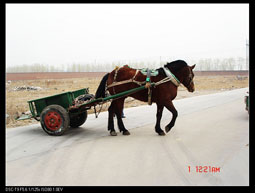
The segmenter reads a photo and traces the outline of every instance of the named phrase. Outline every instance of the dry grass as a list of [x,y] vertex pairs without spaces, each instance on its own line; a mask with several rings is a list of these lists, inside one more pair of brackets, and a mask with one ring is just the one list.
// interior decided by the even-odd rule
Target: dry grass
[[[16,121],[14,117],[23,112],[29,111],[28,102],[26,101],[61,93],[89,87],[89,91],[94,94],[102,78],[74,78],[72,79],[60,79],[44,80],[46,79],[38,80],[34,80],[12,81],[10,84],[6,83],[6,112],[9,116],[6,120],[6,128],[25,125],[38,122],[33,119],[30,120]],[[194,79],[196,90],[194,93],[189,93],[182,85],[179,89],[177,99],[182,98],[204,94],[212,93],[217,92],[239,88],[248,87],[249,81],[248,77],[237,78],[236,76],[211,76],[207,77],[203,76],[198,76]],[[41,87],[43,90],[31,91],[13,91],[14,88],[20,86],[25,86],[32,86]],[[142,102],[128,98],[125,102],[125,107],[131,107],[141,105],[146,105],[147,103]],[[103,111],[107,110],[109,103],[106,103],[102,110]],[[89,113],[93,113],[93,110],[89,110],[88,114]]]

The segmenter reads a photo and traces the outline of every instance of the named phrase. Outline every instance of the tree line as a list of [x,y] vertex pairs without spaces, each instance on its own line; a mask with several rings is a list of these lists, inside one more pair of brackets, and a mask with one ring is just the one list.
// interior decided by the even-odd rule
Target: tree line
[[[168,62],[174,61],[172,60],[163,58],[159,61],[155,60],[147,60],[149,61],[144,60],[136,61],[122,60],[111,62],[78,63],[54,65],[42,64],[38,63],[32,64],[26,64],[6,67],[6,73],[25,72],[107,72],[113,70],[117,66],[129,65],[130,67],[138,69],[145,68],[155,69],[161,67]],[[221,59],[217,58],[213,59],[211,58],[207,58],[196,60],[192,60],[186,62],[189,64],[196,64],[195,70],[199,71],[236,70],[248,70],[247,63],[246,59],[242,57],[238,57],[236,58],[225,58]]]

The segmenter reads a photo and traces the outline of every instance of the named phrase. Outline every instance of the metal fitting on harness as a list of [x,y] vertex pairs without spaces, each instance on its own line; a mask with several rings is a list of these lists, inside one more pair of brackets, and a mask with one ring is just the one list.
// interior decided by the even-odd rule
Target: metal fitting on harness
[[151,83],[150,85],[151,81],[151,78],[150,80],[151,74],[151,70],[147,68],[147,74],[146,81],[145,88],[147,88],[147,89],[151,87]]
[[151,70],[147,68],[147,74],[145,88],[149,89],[148,90],[148,104],[151,105],[152,104],[151,97],[152,93],[151,86],[151,78],[150,80],[151,74]]

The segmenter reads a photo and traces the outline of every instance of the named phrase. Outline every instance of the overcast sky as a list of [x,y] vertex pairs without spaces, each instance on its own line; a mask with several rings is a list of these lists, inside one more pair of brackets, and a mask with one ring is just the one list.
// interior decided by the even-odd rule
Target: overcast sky
[[90,62],[95,60],[102,61],[130,60],[156,58],[163,56],[182,59],[199,58],[245,57],[246,53],[245,41],[249,38],[249,4],[6,4],[6,66],[38,63],[52,65],[80,63]]

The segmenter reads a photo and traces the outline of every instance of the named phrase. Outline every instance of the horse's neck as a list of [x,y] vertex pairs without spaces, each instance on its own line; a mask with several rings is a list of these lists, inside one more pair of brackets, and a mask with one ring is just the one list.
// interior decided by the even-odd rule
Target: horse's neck
[[170,69],[168,69],[172,72],[170,73],[173,73],[176,78],[182,83],[183,83],[183,76],[181,74],[181,70],[177,71]]
[[[177,78],[179,79],[177,80],[180,80],[181,83],[183,79],[181,77],[179,73],[173,70],[169,69],[172,74]],[[158,76],[161,76],[165,78],[167,75],[166,76],[163,68],[162,66],[161,68],[157,69],[159,72]]]

